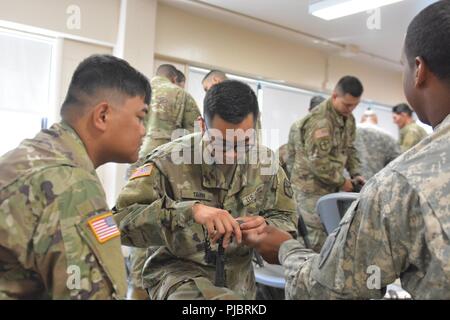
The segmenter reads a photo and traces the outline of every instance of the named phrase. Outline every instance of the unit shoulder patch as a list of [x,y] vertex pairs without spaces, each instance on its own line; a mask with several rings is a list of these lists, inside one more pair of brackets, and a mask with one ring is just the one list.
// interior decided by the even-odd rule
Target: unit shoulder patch
[[151,173],[154,166],[152,163],[148,163],[150,164],[146,164],[136,169],[132,174],[129,179],[130,180],[134,180],[134,179],[146,176],[150,176]]
[[113,218],[112,212],[108,212],[103,214],[95,216],[88,220],[88,224],[90,228],[94,234],[98,242],[102,244],[115,237],[119,236],[120,232]]

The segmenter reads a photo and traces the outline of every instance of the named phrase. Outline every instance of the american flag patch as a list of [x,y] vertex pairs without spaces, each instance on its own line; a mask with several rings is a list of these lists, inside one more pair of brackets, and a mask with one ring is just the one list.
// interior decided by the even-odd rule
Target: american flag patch
[[153,164],[147,164],[145,165],[140,167],[136,169],[130,177],[130,180],[145,176],[149,176],[151,173],[153,166]]
[[90,227],[97,239],[100,243],[104,243],[110,239],[120,235],[120,232],[114,220],[111,212],[93,217],[88,222]]

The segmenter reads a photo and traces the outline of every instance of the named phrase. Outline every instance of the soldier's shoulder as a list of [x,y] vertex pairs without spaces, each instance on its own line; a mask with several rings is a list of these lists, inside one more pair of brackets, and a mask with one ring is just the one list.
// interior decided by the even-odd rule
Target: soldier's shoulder
[[[105,197],[103,189],[95,175],[82,168],[63,165],[48,167],[17,178],[16,180],[0,190],[0,202],[7,200],[14,201],[14,206],[21,209],[22,213],[31,212],[35,215],[45,208],[51,206],[55,210],[59,210],[68,204],[76,206],[83,204],[89,199],[105,204]],[[66,215],[71,212],[62,212]]]
[[[10,185],[23,180],[29,179],[33,176],[42,172],[49,168],[62,166],[66,166],[70,164],[70,160],[65,157],[56,151],[53,145],[34,139],[26,139],[18,147],[12,150],[0,158],[0,165],[2,168],[2,175],[0,175],[0,189],[6,188]],[[52,150],[47,150],[49,148]]]
[[170,160],[171,156],[175,153],[181,152],[181,151],[185,152],[190,151],[194,149],[196,144],[199,144],[202,137],[200,131],[195,133],[189,134],[157,147],[147,156],[146,161],[147,162],[155,161],[160,160]]

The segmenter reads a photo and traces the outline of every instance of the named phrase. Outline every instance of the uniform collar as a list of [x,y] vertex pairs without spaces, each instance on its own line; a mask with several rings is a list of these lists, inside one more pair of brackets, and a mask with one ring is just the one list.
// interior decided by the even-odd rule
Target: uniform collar
[[411,126],[417,123],[414,121],[413,121],[410,123],[405,125],[402,129],[406,129],[406,128]]
[[450,114],[448,115],[447,115],[445,119],[439,124],[434,128],[434,132],[436,132],[442,130],[442,129],[448,127],[446,126],[450,126]]
[[335,123],[342,127],[345,125],[344,118],[344,116],[343,116],[337,112],[337,111],[333,106],[331,97],[326,103],[326,107],[331,114],[332,115],[332,119],[336,122]]
[[247,185],[246,168],[246,164],[235,164],[236,168],[232,177],[230,185],[227,184],[227,180],[223,173],[216,164],[212,163],[210,158],[208,158],[209,152],[206,148],[206,144],[204,140],[200,139],[201,147],[197,149],[202,151],[202,161],[201,165],[202,177],[202,183],[203,187],[208,188],[212,188],[226,190],[228,191],[228,195],[232,195],[239,192],[243,188]]
[[166,83],[171,84],[173,83],[167,78],[162,76],[156,76],[151,79],[151,84],[154,85],[156,84],[154,83],[162,84]]
[[60,152],[62,152],[64,156],[71,160],[74,164],[90,172],[95,172],[95,169],[91,159],[89,157],[86,148],[84,144],[74,129],[70,125],[63,121],[55,124],[49,129],[43,131],[46,133],[59,138],[61,148]]

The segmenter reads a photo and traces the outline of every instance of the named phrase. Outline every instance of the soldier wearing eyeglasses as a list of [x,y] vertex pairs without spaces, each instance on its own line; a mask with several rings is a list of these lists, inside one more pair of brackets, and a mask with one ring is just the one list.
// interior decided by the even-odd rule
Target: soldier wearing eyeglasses
[[[123,244],[143,248],[151,247],[148,258],[142,271],[143,283],[151,299],[254,299],[256,293],[252,262],[253,250],[242,244],[248,233],[262,231],[268,223],[296,236],[297,224],[296,206],[291,186],[284,172],[278,165],[278,160],[270,150],[255,144],[254,128],[259,112],[257,98],[249,86],[239,81],[227,80],[214,86],[207,92],[204,102],[204,119],[200,119],[202,130],[159,147],[147,157],[144,165],[135,172],[118,198],[116,218],[121,230]],[[218,286],[215,278],[216,265],[209,258],[218,252],[218,241],[224,247],[224,282]]]

